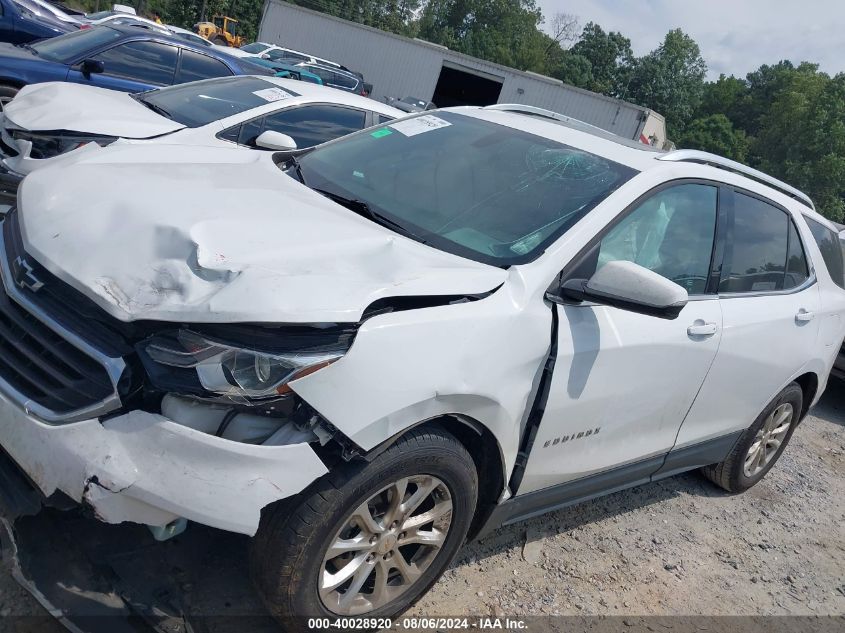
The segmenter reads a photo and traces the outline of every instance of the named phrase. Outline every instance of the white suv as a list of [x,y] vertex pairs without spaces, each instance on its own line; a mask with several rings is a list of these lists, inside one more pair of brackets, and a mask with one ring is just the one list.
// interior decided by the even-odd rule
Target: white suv
[[2,221],[2,272],[6,290],[0,305],[0,445],[46,496],[59,491],[92,508],[102,521],[146,523],[166,537],[188,520],[253,536],[253,575],[267,606],[292,629],[307,628],[296,616],[392,616],[407,608],[435,582],[468,536],[602,494],[697,468],[724,489],[739,492],[757,483],[775,463],[803,416],[822,392],[845,330],[842,258],[836,234],[805,195],[757,171],[699,152],[660,153],[540,110],[516,106],[438,110],[363,131],[296,156],[180,146],[113,146],[31,174],[20,187],[19,206]]

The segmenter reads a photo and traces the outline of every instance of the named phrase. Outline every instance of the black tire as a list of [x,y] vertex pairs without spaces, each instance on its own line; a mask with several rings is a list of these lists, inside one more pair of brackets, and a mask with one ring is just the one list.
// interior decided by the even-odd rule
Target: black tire
[[251,544],[250,560],[251,575],[261,597],[272,615],[284,625],[286,631],[306,631],[307,618],[336,618],[345,616],[328,608],[319,594],[318,583],[326,565],[324,560],[329,546],[349,522],[352,513],[387,486],[405,477],[424,476],[437,478],[447,487],[451,503],[451,523],[440,548],[432,550],[429,565],[403,594],[378,608],[355,615],[359,617],[384,618],[394,617],[409,608],[434,584],[453,560],[464,541],[472,520],[477,497],[478,483],[474,462],[466,450],[452,435],[438,428],[410,431],[370,463],[348,463],[320,479],[296,497],[263,510],[260,528]]
[[[713,483],[729,492],[736,493],[743,492],[758,483],[776,463],[787,446],[800,418],[803,402],[803,391],[797,383],[791,383],[768,405],[749,428],[744,431],[728,456],[724,461],[702,468],[703,475]],[[759,471],[750,476],[745,473],[745,460],[759,432],[771,414],[784,404],[789,404],[792,408],[792,417],[790,425],[774,455]]]
[[215,44],[221,46],[228,46],[228,43],[226,39],[220,36],[214,36],[211,40],[213,44]]
[[0,112],[5,108],[5,104],[13,98],[14,98],[19,91],[19,88],[7,85],[0,85]]

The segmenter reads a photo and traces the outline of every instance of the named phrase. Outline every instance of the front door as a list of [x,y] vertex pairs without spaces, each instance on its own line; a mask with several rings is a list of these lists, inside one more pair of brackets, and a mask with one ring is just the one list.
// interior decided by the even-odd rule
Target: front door
[[178,56],[178,47],[157,42],[134,41],[116,45],[93,56],[92,59],[103,62],[104,69],[102,73],[82,73],[78,67],[74,67],[68,75],[68,80],[78,83],[128,92],[135,92],[147,90],[155,86],[164,86],[173,84]]
[[691,300],[674,321],[629,312],[617,308],[586,304],[553,306],[558,312],[557,358],[543,418],[538,429],[518,495],[616,469],[634,480],[657,470],[663,457],[672,447],[682,423],[706,377],[716,355],[722,333],[722,315],[718,295],[707,293],[711,273],[716,227],[719,187],[710,184],[684,182],[659,189],[620,218],[567,276],[584,279],[610,260],[628,260],[649,268],[686,288]]

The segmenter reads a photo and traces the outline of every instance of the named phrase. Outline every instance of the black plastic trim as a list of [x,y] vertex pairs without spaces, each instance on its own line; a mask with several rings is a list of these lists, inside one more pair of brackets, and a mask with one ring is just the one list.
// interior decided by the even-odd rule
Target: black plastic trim
[[682,448],[673,450],[668,453],[662,467],[652,475],[652,481],[672,476],[683,472],[723,461],[731,452],[743,431],[738,431],[733,433]]
[[724,460],[733,448],[743,430],[729,434],[592,475],[507,499],[495,506],[484,525],[478,531],[476,538],[482,538],[498,527],[508,525],[629,488],[645,484]]

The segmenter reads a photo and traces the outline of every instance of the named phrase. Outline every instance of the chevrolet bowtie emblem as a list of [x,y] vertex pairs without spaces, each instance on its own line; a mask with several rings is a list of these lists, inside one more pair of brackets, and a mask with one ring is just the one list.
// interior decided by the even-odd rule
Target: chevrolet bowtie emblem
[[32,267],[23,257],[19,256],[12,262],[12,276],[15,283],[22,288],[27,288],[32,291],[36,292],[45,285],[35,275]]

